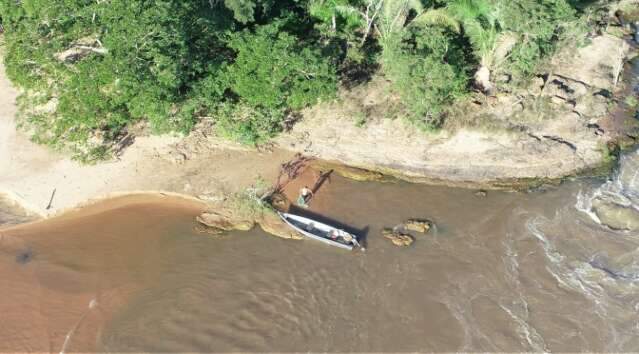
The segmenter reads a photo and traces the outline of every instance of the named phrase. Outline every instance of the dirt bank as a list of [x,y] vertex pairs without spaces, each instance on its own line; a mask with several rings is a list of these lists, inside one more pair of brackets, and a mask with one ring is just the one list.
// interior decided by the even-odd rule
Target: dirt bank
[[501,185],[514,182],[518,179],[555,179],[600,166],[608,157],[606,143],[617,138],[618,131],[610,131],[603,129],[615,104],[609,97],[610,93],[620,91],[623,86],[619,79],[619,71],[630,49],[623,39],[606,34],[592,39],[589,45],[580,49],[570,48],[559,54],[541,75],[532,80],[529,87],[491,97],[477,96],[474,101],[455,107],[445,130],[436,133],[420,131],[399,119],[391,119],[395,98],[389,94],[389,84],[382,78],[377,78],[367,85],[342,94],[340,101],[317,106],[305,112],[304,119],[289,132],[276,139],[282,148],[301,151],[306,154],[355,166],[400,176],[410,180],[461,185]]
[[[16,91],[7,80],[4,69],[0,69],[0,193],[4,193],[38,215],[47,216],[75,206],[87,200],[131,191],[144,192],[152,191],[183,194],[216,203],[229,195],[243,190],[262,179],[269,183],[276,178],[280,164],[290,159],[294,152],[403,177],[414,181],[483,186],[516,182],[522,180],[558,178],[601,165],[607,157],[606,142],[615,138],[614,133],[603,129],[612,105],[602,92],[620,90],[615,73],[629,51],[623,40],[609,34],[593,39],[589,46],[576,50],[567,50],[556,58],[545,75],[535,79],[529,88],[468,103],[458,109],[465,119],[464,128],[451,126],[439,133],[426,133],[406,124],[400,119],[385,118],[394,97],[387,94],[385,81],[381,78],[351,92],[344,93],[340,101],[318,106],[305,112],[304,119],[291,130],[258,150],[251,150],[216,138],[210,125],[203,124],[189,136],[140,136],[115,160],[91,166],[82,165],[45,147],[34,144],[15,127]],[[364,125],[355,125],[355,115],[363,110],[367,114]]]

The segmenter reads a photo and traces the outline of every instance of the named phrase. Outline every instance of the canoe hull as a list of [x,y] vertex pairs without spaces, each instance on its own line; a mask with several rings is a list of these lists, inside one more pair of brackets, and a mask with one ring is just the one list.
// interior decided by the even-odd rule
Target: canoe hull
[[312,239],[343,249],[352,250],[354,247],[353,243],[349,244],[333,240],[322,236],[322,234],[328,235],[331,232],[335,231],[343,235],[348,235],[355,240],[358,240],[355,236],[342,230],[320,222],[311,219],[296,215],[280,212],[279,211],[279,216],[291,227],[305,236]]

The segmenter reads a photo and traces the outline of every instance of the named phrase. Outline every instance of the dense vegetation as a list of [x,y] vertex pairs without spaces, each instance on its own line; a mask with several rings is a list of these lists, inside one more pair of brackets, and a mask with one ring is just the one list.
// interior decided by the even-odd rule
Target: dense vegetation
[[577,31],[581,23],[576,4],[568,0],[172,0],[0,0],[0,22],[5,30],[5,62],[10,78],[29,93],[23,123],[39,142],[73,149],[80,158],[91,160],[106,155],[123,136],[127,128],[138,122],[148,122],[154,130],[188,132],[202,118],[213,120],[220,133],[246,143],[257,143],[276,134],[294,121],[302,108],[336,97],[338,86],[351,87],[366,81],[373,74],[385,75],[403,101],[405,118],[425,128],[437,128],[445,117],[447,106],[471,90],[487,92],[500,89],[494,79],[498,73],[507,73],[515,83],[535,73],[537,66]]

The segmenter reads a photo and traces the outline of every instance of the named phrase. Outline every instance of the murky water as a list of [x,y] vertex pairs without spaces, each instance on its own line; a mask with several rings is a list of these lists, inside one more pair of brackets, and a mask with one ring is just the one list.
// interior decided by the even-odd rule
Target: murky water
[[[489,192],[485,198],[467,190],[404,184],[355,183],[334,177],[314,199],[311,210],[338,221],[366,236],[367,252],[345,252],[311,240],[289,241],[268,236],[257,230],[216,238],[193,232],[193,218],[200,208],[181,202],[134,201],[109,207],[93,206],[76,216],[0,231],[0,351],[145,351],[149,352],[312,351],[629,351],[639,349],[639,234],[627,231],[614,231],[595,222],[586,203],[614,183],[624,188],[609,193],[629,196],[639,185],[637,174],[620,173],[614,182],[602,185],[603,181],[575,181],[556,188],[530,193]],[[381,236],[381,228],[392,226],[410,217],[426,217],[435,221],[438,227],[425,235],[416,234],[416,242],[410,248],[397,248]],[[629,155],[623,165],[639,164],[639,154]]]

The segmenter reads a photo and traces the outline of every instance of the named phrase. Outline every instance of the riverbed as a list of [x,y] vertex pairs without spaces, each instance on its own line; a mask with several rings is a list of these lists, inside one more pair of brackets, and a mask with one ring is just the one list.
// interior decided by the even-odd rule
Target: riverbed
[[[82,212],[0,231],[0,310],[4,317],[0,327],[0,351],[226,352],[359,351],[632,351],[639,347],[639,234],[627,231],[616,231],[596,223],[586,203],[605,187],[606,180],[577,180],[527,193],[489,191],[485,196],[472,190],[398,183],[352,182],[335,176],[323,186],[308,212],[339,223],[365,238],[367,252],[346,252],[311,240],[291,241],[268,236],[258,229],[216,236],[196,232],[194,219],[202,206],[171,198],[108,201],[87,207]],[[398,248],[381,236],[381,230],[413,217],[430,218],[437,225],[427,234],[414,234],[416,241],[410,248]],[[638,176],[626,175],[620,181],[631,193],[639,184]],[[632,153],[623,164],[639,162],[639,155]]]

